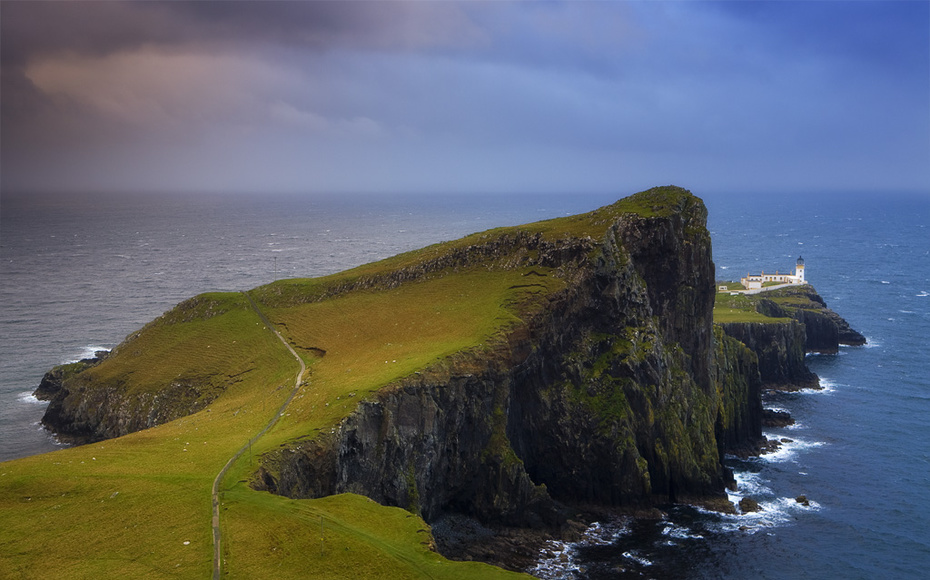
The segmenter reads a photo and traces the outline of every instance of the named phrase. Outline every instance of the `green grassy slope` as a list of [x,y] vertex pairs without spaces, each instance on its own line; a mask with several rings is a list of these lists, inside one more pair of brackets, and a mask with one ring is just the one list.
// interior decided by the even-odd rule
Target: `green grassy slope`
[[791,318],[771,317],[761,313],[756,310],[758,302],[761,298],[769,298],[765,295],[747,295],[741,294],[733,295],[723,292],[718,292],[715,296],[715,301],[713,313],[713,319],[715,323],[749,323],[753,322],[768,323],[784,323],[790,321]]

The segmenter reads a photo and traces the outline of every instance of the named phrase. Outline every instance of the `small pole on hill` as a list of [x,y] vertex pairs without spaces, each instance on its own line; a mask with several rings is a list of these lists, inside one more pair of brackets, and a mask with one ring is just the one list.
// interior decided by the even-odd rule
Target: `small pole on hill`
[[324,553],[324,539],[323,520],[323,516],[320,517],[321,529],[321,557],[323,557]]

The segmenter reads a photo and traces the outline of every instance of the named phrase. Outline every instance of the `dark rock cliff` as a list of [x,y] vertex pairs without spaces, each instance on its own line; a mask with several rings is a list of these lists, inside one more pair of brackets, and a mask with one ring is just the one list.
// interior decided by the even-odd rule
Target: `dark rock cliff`
[[741,342],[726,335],[720,325],[714,327],[716,354],[714,372],[714,379],[720,394],[720,407],[717,417],[716,434],[720,453],[731,452],[752,452],[756,450],[756,444],[763,439],[761,427],[763,418],[762,397],[762,382],[759,370],[758,358],[754,352]]
[[[706,211],[700,200],[677,188],[660,188],[631,197],[643,211],[624,214],[610,224],[601,240],[565,241],[561,255],[573,258],[571,263],[553,264],[569,284],[550,299],[547,306],[487,351],[461,354],[385,389],[361,405],[332,431],[265,455],[253,486],[293,497],[314,497],[348,491],[364,494],[382,503],[414,509],[430,521],[447,512],[465,513],[490,523],[523,526],[555,525],[565,519],[561,504],[639,505],[721,495],[729,476],[720,461],[721,451],[759,437],[759,381],[752,352],[712,330],[714,288],[710,238],[705,227]],[[473,256],[488,253],[480,245],[467,249]],[[573,242],[585,251],[570,251]],[[524,256],[524,265],[538,258]]]
[[[597,236],[544,233],[527,228],[477,236],[474,243],[440,248],[420,261],[315,286],[314,294],[293,295],[307,286],[279,284],[267,289],[261,300],[268,305],[317,301],[357,290],[376,291],[469,268],[506,269],[538,266],[565,283],[520,323],[478,349],[457,354],[381,389],[361,404],[330,431],[311,433],[264,456],[252,486],[293,497],[318,497],[341,492],[362,493],[382,503],[412,509],[431,521],[449,513],[466,514],[489,524],[554,528],[567,520],[567,505],[643,506],[694,499],[721,498],[731,478],[720,461],[724,452],[751,447],[761,437],[761,371],[795,357],[797,334],[778,342],[771,362],[713,327],[714,272],[704,204],[682,188],[667,187],[650,190],[578,218]],[[222,391],[222,385],[178,380],[134,397],[121,387],[119,376],[87,390],[93,374],[74,367],[42,388],[53,399],[44,423],[85,442],[126,434],[200,410]],[[198,317],[219,314],[210,301],[194,299],[168,314],[172,324],[187,324]],[[230,370],[218,372],[216,380],[234,380]],[[133,336],[119,348],[132,348]]]
[[725,334],[742,343],[756,354],[758,361],[758,368],[764,388],[800,389],[817,387],[819,383],[818,377],[808,369],[805,360],[805,352],[806,337],[804,325],[794,319],[783,323],[771,322],[724,323],[720,325]]
[[756,312],[772,318],[772,322],[735,322],[719,324],[725,334],[743,343],[757,355],[760,375],[765,388],[789,390],[819,386],[819,378],[806,367],[805,354],[813,352],[827,354],[836,353],[840,345],[860,346],[866,343],[866,338],[850,327],[849,323],[829,308],[810,284],[779,289],[752,296]]
[[[228,369],[237,368],[237,363],[222,361],[223,372],[188,373],[176,368],[173,361],[154,356],[141,362],[140,354],[148,349],[143,336],[150,335],[152,330],[169,325],[181,326],[223,314],[225,310],[221,304],[204,294],[183,302],[142,329],[130,335],[111,352],[98,351],[95,358],[59,366],[46,373],[35,393],[35,397],[50,401],[41,423],[54,432],[61,441],[76,444],[83,444],[121,436],[168,422],[206,408],[237,377],[228,375]],[[179,372],[162,373],[167,377],[146,389],[138,389],[131,377],[153,364]],[[111,371],[118,364],[120,371]]]

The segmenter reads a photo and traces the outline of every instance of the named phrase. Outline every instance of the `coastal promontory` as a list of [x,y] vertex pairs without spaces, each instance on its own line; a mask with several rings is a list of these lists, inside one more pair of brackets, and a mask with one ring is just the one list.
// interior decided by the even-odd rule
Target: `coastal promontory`
[[[187,300],[129,337],[109,354],[49,373],[39,394],[52,400],[43,423],[83,445],[5,464],[2,479],[13,530],[41,547],[73,535],[71,531],[37,530],[41,514],[101,530],[90,558],[67,546],[52,558],[54,565],[121,575],[169,565],[198,578],[210,572],[211,553],[229,575],[297,574],[313,565],[329,571],[363,569],[368,577],[393,577],[415,568],[443,577],[442,566],[456,566],[456,575],[483,577],[505,571],[472,563],[452,563],[438,554],[457,555],[437,523],[466,520],[491,529],[533,529],[544,535],[569,534],[593,509],[648,510],[682,501],[722,506],[732,478],[722,462],[724,454],[757,446],[762,438],[762,389],[774,383],[804,381],[803,352],[828,348],[823,312],[782,302],[769,307],[785,328],[773,333],[715,324],[716,285],[704,203],[685,189],[670,186],[650,189],[585,214],[483,232],[321,278],[280,280],[244,293],[209,293]],[[19,548],[3,564],[27,571],[39,553],[4,531],[3,540]],[[128,539],[127,530],[145,540],[145,548]]]

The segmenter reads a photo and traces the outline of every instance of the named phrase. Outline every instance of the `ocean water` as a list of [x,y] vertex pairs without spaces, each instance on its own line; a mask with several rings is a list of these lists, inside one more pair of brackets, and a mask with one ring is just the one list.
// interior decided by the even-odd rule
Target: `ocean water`
[[[808,278],[830,305],[870,340],[868,346],[843,348],[839,354],[811,356],[808,365],[821,376],[824,389],[768,397],[766,406],[790,411],[798,423],[790,428],[769,430],[768,436],[789,440],[778,453],[750,460],[727,459],[741,485],[731,499],[750,495],[764,507],[760,513],[725,517],[682,505],[669,511],[664,521],[599,521],[581,543],[548,545],[533,573],[544,578],[922,578],[930,566],[930,422],[930,199],[889,195],[726,196],[696,191],[708,204],[718,279],[737,279],[749,271],[790,271],[799,255],[805,258]],[[476,231],[586,211],[616,200],[611,195],[517,196],[318,196],[314,197],[236,196],[69,196],[19,197],[3,194],[0,211],[0,461],[59,448],[38,423],[46,405],[30,396],[44,372],[54,365],[115,346],[123,337],[184,299],[204,291],[248,289],[281,277],[319,276]],[[807,507],[794,500],[799,494],[808,497]]]

